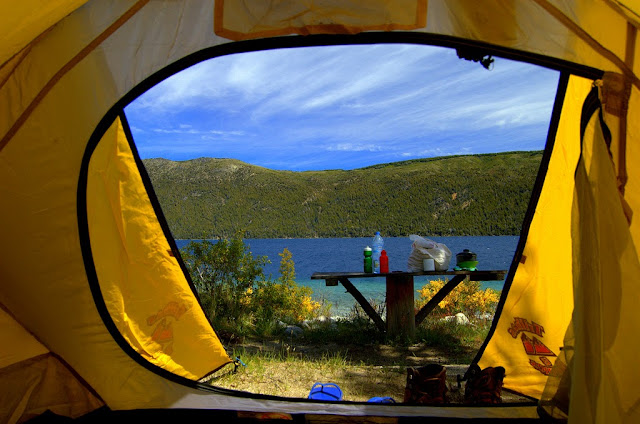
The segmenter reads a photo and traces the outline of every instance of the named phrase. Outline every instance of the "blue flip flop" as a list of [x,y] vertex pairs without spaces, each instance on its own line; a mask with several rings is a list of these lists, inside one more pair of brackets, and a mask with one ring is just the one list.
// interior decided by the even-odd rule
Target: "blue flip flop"
[[308,398],[316,400],[341,401],[343,395],[342,391],[338,385],[334,383],[322,383],[316,382],[312,387],[309,394]]
[[396,403],[396,401],[391,397],[372,397],[366,402],[371,403]]

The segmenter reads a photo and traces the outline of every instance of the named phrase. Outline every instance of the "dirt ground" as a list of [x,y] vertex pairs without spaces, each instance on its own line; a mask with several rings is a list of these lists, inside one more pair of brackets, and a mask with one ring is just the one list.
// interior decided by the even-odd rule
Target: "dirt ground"
[[[376,345],[341,345],[329,344],[321,345],[297,344],[291,345],[274,342],[246,342],[235,346],[236,350],[243,350],[248,358],[246,367],[239,366],[237,373],[232,373],[233,366],[208,382],[212,385],[247,392],[298,398],[306,398],[314,382],[330,382],[337,383],[343,391],[343,400],[354,401],[366,401],[374,396],[391,397],[397,402],[403,401],[407,367],[416,367],[434,363],[446,366],[447,372],[448,399],[453,403],[462,403],[464,395],[464,381],[459,387],[457,379],[463,377],[468,365],[457,363],[441,351],[419,344],[407,346]],[[256,352],[268,357],[272,354],[286,352],[285,359],[261,361]],[[503,402],[515,402],[528,400],[522,397],[503,391]]]

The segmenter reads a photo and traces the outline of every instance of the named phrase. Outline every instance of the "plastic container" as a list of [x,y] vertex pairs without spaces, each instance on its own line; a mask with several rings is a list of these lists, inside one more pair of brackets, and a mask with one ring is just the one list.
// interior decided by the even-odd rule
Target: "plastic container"
[[376,232],[372,242],[372,250],[373,272],[376,273],[380,273],[380,259],[381,253],[384,248],[384,243],[383,239],[380,235],[380,231]]
[[426,271],[435,271],[435,260],[431,258],[425,258],[427,259],[423,259],[423,270]]
[[385,250],[382,250],[380,258],[380,273],[389,273],[389,260]]
[[364,250],[364,273],[371,273],[373,272],[372,261],[372,250],[368,245]]

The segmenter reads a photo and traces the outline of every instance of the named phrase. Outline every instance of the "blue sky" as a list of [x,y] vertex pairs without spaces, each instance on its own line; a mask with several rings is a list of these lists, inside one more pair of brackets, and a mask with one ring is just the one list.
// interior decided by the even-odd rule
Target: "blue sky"
[[491,72],[476,63],[458,59],[455,50],[417,45],[373,45],[369,46],[340,46],[274,50],[239,54],[216,58],[193,66],[153,87],[125,109],[141,158],[161,157],[174,160],[186,160],[201,157],[232,158],[272,169],[300,171],[330,169],[351,169],[377,164],[418,158],[522,150],[541,150],[544,146],[558,80],[557,72],[527,64],[497,58]]

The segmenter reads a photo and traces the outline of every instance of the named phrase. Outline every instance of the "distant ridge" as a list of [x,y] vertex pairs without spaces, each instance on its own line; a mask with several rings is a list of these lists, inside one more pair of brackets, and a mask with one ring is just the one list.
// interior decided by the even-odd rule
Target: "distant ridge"
[[543,153],[534,151],[429,158],[382,164],[351,170],[306,171],[302,172],[272,170],[231,159],[201,158],[180,162],[163,159],[149,159],[143,160],[166,218],[175,238],[209,238],[228,237],[241,230],[246,238],[361,237],[380,231],[388,236],[404,236],[414,233],[426,235],[518,235]]

